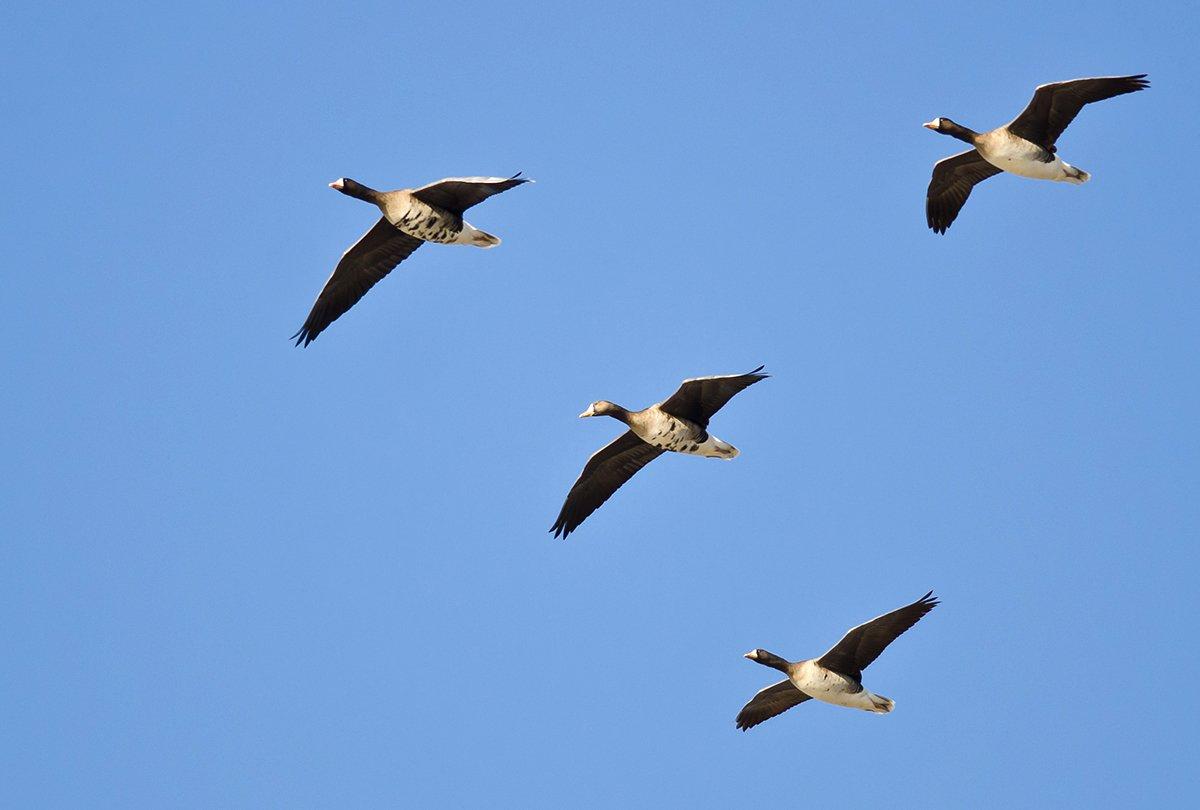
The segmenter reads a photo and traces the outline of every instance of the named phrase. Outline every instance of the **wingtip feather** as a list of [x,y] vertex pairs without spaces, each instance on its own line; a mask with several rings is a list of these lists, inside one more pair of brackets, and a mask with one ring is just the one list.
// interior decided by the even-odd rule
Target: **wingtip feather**
[[315,339],[315,335],[310,335],[306,327],[302,327],[296,333],[289,337],[289,340],[295,340],[294,347],[305,347]]

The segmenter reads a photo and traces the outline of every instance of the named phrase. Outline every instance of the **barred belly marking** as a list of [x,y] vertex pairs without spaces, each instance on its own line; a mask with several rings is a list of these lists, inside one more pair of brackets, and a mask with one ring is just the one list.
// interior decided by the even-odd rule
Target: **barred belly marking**
[[653,415],[638,432],[642,439],[652,445],[670,451],[686,453],[697,451],[708,438],[707,433],[697,425],[665,413],[660,412]]
[[429,242],[440,243],[451,243],[455,241],[463,229],[462,219],[448,212],[417,201],[413,200],[404,214],[397,220],[393,220],[393,224],[401,230],[410,235]]

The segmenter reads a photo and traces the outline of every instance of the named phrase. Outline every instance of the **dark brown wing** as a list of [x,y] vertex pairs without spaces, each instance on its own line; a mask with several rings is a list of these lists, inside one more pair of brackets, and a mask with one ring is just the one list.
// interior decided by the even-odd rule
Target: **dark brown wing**
[[976,184],[1002,171],[998,168],[987,162],[975,148],[944,159],[935,164],[927,191],[926,210],[928,226],[937,233],[944,234],[956,218]]
[[751,385],[770,376],[761,372],[763,365],[748,373],[737,375],[705,377],[685,380],[677,391],[669,398],[659,405],[660,409],[676,417],[687,419],[706,429],[711,417],[735,395]]
[[382,217],[369,231],[344,253],[316,300],[306,320],[300,330],[292,336],[297,346],[309,344],[335,320],[347,311],[365,295],[368,290],[421,245],[423,241],[400,231]]
[[886,647],[900,635],[910,628],[938,604],[931,591],[916,602],[876,618],[852,629],[830,650],[816,661],[820,665],[861,682],[861,671],[875,660]]
[[494,195],[531,181],[527,179],[521,179],[518,174],[510,178],[468,177],[464,178],[447,178],[414,190],[411,195],[428,204],[461,215],[469,208]]
[[627,431],[612,442],[592,455],[569,492],[557,519],[550,529],[556,536],[565,538],[599,507],[619,488],[643,467],[665,451],[641,440],[631,431]]
[[1024,111],[1007,126],[1008,131],[1052,151],[1057,139],[1086,104],[1145,89],[1150,85],[1143,74],[1126,76],[1086,78],[1042,85],[1037,88],[1032,99]]
[[784,680],[759,691],[740,711],[735,721],[737,728],[744,731],[789,709],[798,704],[810,699],[810,696],[796,688],[790,680]]

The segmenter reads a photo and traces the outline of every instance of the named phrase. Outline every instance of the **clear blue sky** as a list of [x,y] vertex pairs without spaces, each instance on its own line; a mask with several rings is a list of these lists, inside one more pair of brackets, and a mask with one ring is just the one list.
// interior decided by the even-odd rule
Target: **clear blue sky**
[[[1196,205],[1200,27],[1194,5],[1014,3],[998,18],[962,7],[599,4],[569,10],[508,3],[307,5],[263,11],[236,4],[9,4],[0,15],[5,285],[0,582],[0,804],[11,807],[728,806],[781,801],[843,807],[1143,806],[1196,796],[1198,430]],[[304,351],[288,342],[339,255],[378,214],[325,185],[343,174],[381,188],[521,170],[539,181],[483,203],[469,218],[505,240],[496,251],[426,246]],[[1060,141],[1061,155],[1094,175],[1082,188],[1000,176],[979,187],[947,237],[926,230],[922,203],[932,164],[961,146],[919,126],[939,114],[982,129],[1010,120],[1042,81],[1148,71],[1153,88],[1086,108]],[[563,543],[546,532],[585,459],[621,426],[575,416],[599,397],[637,408],[666,397],[683,377],[746,371],[763,362],[775,376],[732,400],[712,428],[743,451],[733,463],[667,456],[648,468]],[[756,645],[795,659],[820,654],[849,627],[934,588],[944,603],[867,670],[866,686],[898,702],[885,718],[811,702],[743,735],[732,724],[739,707],[777,674],[740,657]]]

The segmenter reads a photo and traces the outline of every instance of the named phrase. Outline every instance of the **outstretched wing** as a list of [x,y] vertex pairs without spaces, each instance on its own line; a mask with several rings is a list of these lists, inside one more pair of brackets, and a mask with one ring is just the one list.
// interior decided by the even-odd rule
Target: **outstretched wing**
[[956,218],[976,184],[1002,171],[986,161],[977,150],[972,149],[944,159],[935,164],[927,191],[926,210],[928,226],[937,233],[944,234]]
[[819,665],[861,682],[861,672],[880,655],[889,644],[911,627],[939,603],[930,591],[920,599],[911,604],[871,620],[848,631],[840,641],[817,661]]
[[770,376],[762,372],[763,365],[748,373],[737,375],[704,377],[685,380],[677,391],[669,398],[659,405],[660,409],[674,416],[692,421],[706,429],[710,418],[736,394],[753,384]]
[[1006,127],[1009,131],[1053,152],[1056,140],[1086,104],[1145,89],[1150,85],[1143,74],[1125,76],[1086,78],[1042,85],[1036,88],[1033,98],[1023,112]]
[[627,481],[647,464],[665,451],[643,441],[631,431],[627,431],[612,442],[592,455],[569,492],[557,519],[550,529],[556,536],[565,538]]
[[469,208],[494,195],[531,181],[520,177],[520,173],[510,178],[475,177],[443,179],[414,190],[411,195],[430,205],[438,207],[461,216]]
[[406,234],[396,228],[385,218],[381,218],[369,231],[344,253],[316,300],[305,322],[298,332],[292,336],[297,346],[309,344],[335,320],[356,304],[366,292],[423,243],[421,239]]
[[741,709],[735,721],[737,728],[744,731],[762,722],[780,714],[796,705],[810,699],[810,696],[801,691],[786,679],[761,690]]

